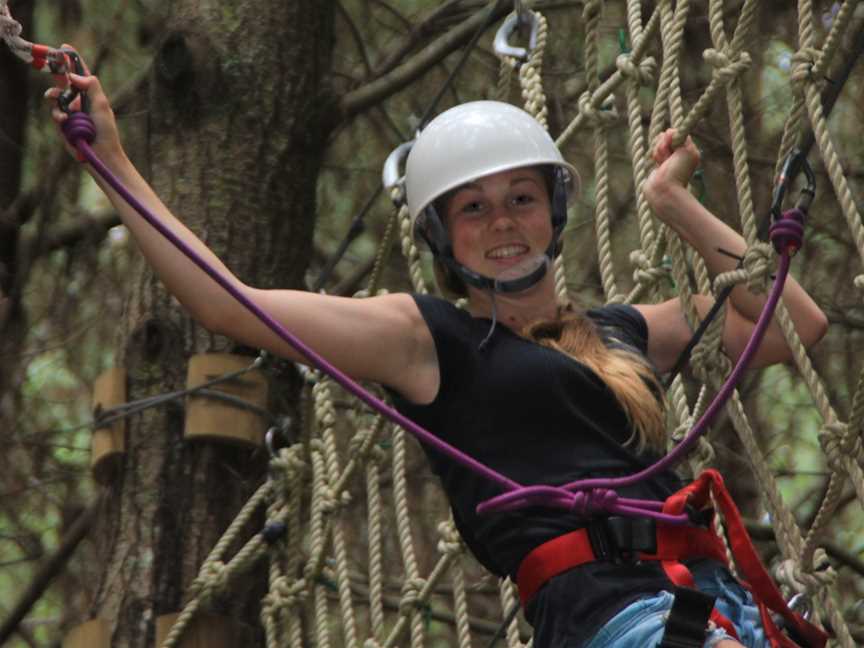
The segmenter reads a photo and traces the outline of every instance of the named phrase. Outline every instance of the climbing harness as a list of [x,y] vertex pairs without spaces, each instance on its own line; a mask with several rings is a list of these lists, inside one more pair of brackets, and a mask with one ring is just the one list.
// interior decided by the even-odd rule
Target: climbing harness
[[[595,519],[586,527],[555,538],[533,549],[522,561],[517,574],[520,596],[524,605],[551,578],[576,566],[602,560],[620,564],[635,564],[648,561],[659,561],[669,580],[678,588],[694,587],[693,578],[683,561],[707,557],[725,565],[727,560],[725,547],[715,532],[708,526],[682,526],[645,519],[608,517]],[[671,496],[661,504],[663,513],[671,516],[684,515],[693,523],[710,524],[710,517],[699,518],[716,502],[725,522],[729,541],[736,564],[759,609],[766,635],[773,647],[791,648],[795,646],[778,628],[771,613],[779,615],[785,630],[811,648],[819,648],[827,643],[827,635],[789,607],[764,567],[750,539],[740,514],[719,473],[709,468],[692,483]],[[714,610],[710,619],[736,637],[733,625]]]

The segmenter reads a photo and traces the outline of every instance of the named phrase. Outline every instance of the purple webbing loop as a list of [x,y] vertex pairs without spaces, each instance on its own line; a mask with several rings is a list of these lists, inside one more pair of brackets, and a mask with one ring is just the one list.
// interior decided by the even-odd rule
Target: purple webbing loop
[[769,229],[769,237],[776,251],[780,254],[787,252],[793,255],[800,249],[803,243],[804,225],[805,216],[800,208],[796,207],[783,213],[781,217],[773,222]]
[[95,141],[96,135],[96,130],[95,125],[91,118],[88,114],[81,112],[74,112],[64,121],[61,128],[66,138],[72,146],[77,148],[77,142],[83,141],[90,145]]

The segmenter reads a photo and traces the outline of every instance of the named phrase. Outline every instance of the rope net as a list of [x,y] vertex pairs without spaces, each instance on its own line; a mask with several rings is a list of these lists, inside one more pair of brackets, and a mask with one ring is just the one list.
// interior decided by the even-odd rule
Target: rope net
[[[433,479],[418,489],[416,481],[429,478],[417,453],[409,453],[405,433],[342,394],[328,379],[308,371],[307,414],[299,442],[274,452],[268,480],[254,495],[204,563],[164,647],[176,646],[191,618],[231,588],[231,580],[266,554],[269,561],[269,589],[260,609],[268,647],[313,645],[376,648],[407,645],[516,646],[530,646],[528,626],[509,615],[518,603],[513,585],[484,573],[465,551]],[[711,48],[704,51],[704,65],[711,68],[711,81],[695,101],[685,101],[681,89],[683,31],[691,8],[689,1],[663,2],[649,15],[643,15],[640,0],[614,4],[625,23],[612,25],[601,0],[588,0],[583,7],[585,87],[577,113],[556,140],[560,147],[578,132],[584,147],[593,146],[595,234],[602,287],[607,302],[658,301],[667,297],[670,275],[685,303],[691,326],[697,327],[692,288],[707,295],[739,282],[764,293],[774,266],[771,249],[758,239],[744,119],[745,87],[741,79],[768,39],[754,30],[759,1],[707,3]],[[847,484],[851,484],[860,503],[864,503],[864,453],[861,442],[864,419],[864,372],[857,378],[847,420],[841,420],[781,304],[777,315],[793,353],[795,365],[823,422],[818,436],[831,477],[808,529],[799,526],[780,490],[737,393],[726,409],[759,485],[779,549],[772,568],[785,595],[804,594],[812,602],[813,616],[832,627],[837,646],[855,645],[837,596],[837,576],[819,542]],[[749,246],[740,268],[710,280],[703,262],[654,219],[639,189],[650,171],[649,144],[669,124],[678,129],[681,142],[709,111],[726,102],[740,228]],[[776,159],[778,167],[809,128],[815,133],[815,143],[860,259],[864,259],[862,220],[826,121],[821,95],[828,70],[859,2],[849,0],[837,5],[822,43],[816,43],[816,12],[810,0],[798,2],[799,50],[792,55],[790,77],[793,93]],[[639,247],[630,254],[633,287],[621,287],[611,251],[614,229],[609,168],[611,131],[626,123],[636,202],[628,215],[637,222]],[[681,438],[702,412],[730,367],[720,349],[721,313],[697,347],[690,363],[702,387],[690,398],[679,375],[669,388],[671,442]],[[517,78],[525,108],[546,126],[547,109],[541,74],[548,27],[544,16],[536,12],[537,43],[524,61],[503,56],[498,86],[489,93],[507,100]],[[414,291],[428,293],[420,255],[412,242],[407,208],[401,207],[390,220],[366,295],[376,294],[389,241],[398,231]],[[603,80],[600,73],[601,30],[626,29],[631,49],[618,55],[613,72]],[[228,547],[236,546],[255,510],[266,507],[268,526],[229,558]],[[694,473],[711,464],[715,451],[705,438],[688,459]],[[433,559],[415,548],[419,539],[438,539]],[[568,288],[561,258],[556,265],[556,288],[563,295]],[[644,119],[645,88],[654,96],[648,124]],[[852,278],[856,290],[864,291],[864,273]],[[489,605],[489,592],[497,590],[497,605]],[[727,24],[734,13],[734,30]]]

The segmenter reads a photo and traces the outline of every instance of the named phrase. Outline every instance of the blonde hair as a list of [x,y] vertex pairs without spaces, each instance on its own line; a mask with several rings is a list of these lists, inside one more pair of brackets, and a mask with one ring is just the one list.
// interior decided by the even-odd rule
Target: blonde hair
[[577,312],[571,305],[559,307],[558,317],[552,320],[537,321],[526,326],[521,333],[525,337],[543,346],[554,349],[567,355],[590,368],[609,388],[622,408],[634,433],[625,445],[635,443],[635,449],[640,452],[647,448],[661,453],[666,443],[665,402],[660,384],[652,369],[644,358],[635,351],[608,347],[601,338],[594,323],[582,313]]

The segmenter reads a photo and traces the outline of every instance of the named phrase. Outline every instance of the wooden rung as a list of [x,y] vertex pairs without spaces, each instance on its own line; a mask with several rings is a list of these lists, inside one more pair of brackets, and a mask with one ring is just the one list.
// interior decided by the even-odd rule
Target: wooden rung
[[[116,462],[125,450],[126,419],[122,418],[106,426],[94,429],[91,442],[91,468],[94,476],[101,484],[110,480],[111,468]],[[124,368],[114,367],[101,374],[95,381],[93,391],[93,403],[94,415],[99,411],[105,411],[127,402],[127,395],[126,372]]]
[[111,634],[111,629],[107,620],[101,619],[93,619],[71,629],[63,639],[62,648],[110,648]]
[[[185,436],[191,439],[209,439],[257,445],[262,444],[268,423],[260,414],[227,402],[193,394],[187,398]],[[196,355],[190,358],[187,377],[187,388],[192,388],[219,377],[248,367],[253,360],[247,356],[218,353]],[[265,376],[258,370],[253,370],[229,381],[220,383],[210,388],[230,395],[263,409],[267,408],[268,386]]]
[[[229,618],[210,614],[198,613],[194,617],[184,631],[178,644],[178,648],[227,648],[234,645],[233,624]],[[171,629],[179,616],[178,612],[157,617],[156,624],[156,648],[160,647],[168,636]]]

